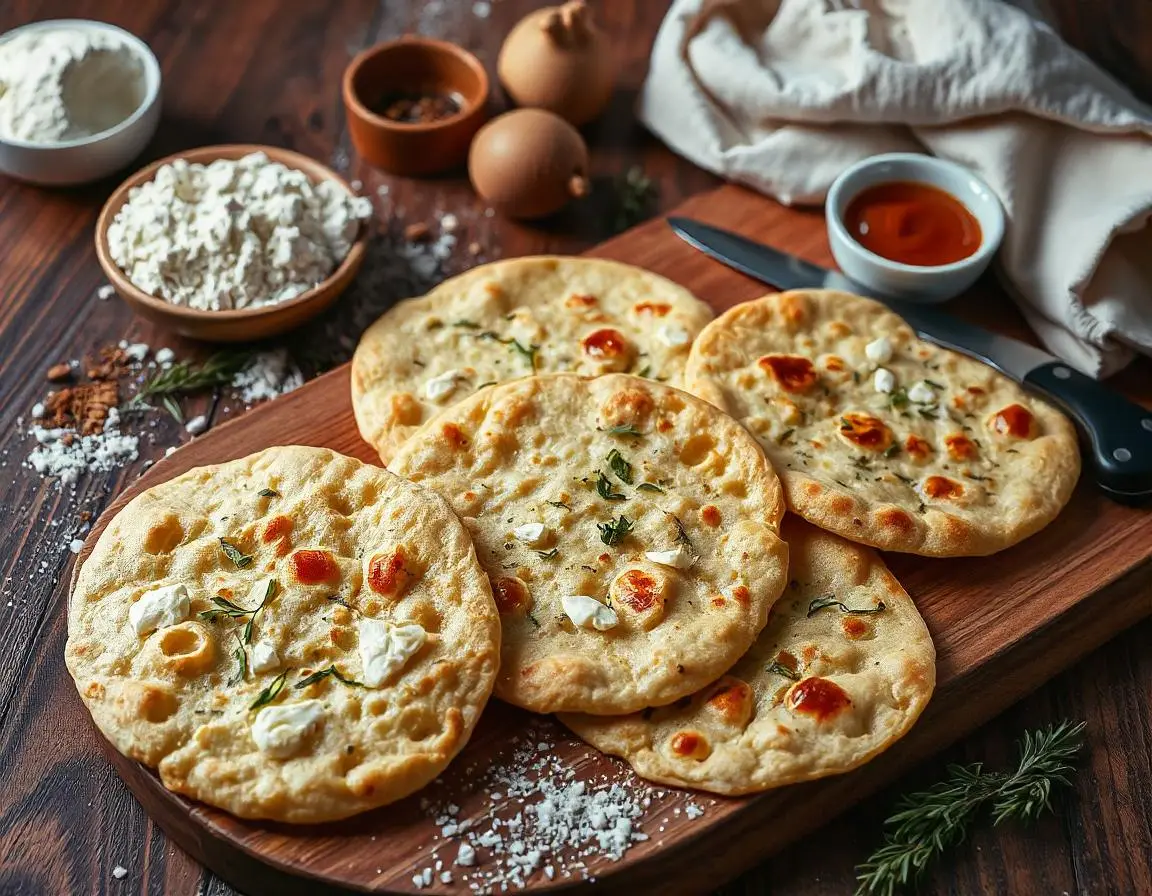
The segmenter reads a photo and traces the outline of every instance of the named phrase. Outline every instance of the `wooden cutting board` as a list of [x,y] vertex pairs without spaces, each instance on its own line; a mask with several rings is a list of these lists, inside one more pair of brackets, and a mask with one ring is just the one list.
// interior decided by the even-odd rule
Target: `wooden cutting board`
[[[659,787],[639,825],[653,837],[632,847],[619,862],[590,857],[587,870],[605,892],[674,894],[707,892],[896,778],[914,762],[951,743],[1123,629],[1152,613],[1152,530],[1147,513],[1113,504],[1082,481],[1068,507],[1052,525],[1018,546],[989,558],[940,560],[888,554],[889,566],[915,599],[933,635],[938,650],[938,687],[931,704],[913,731],[884,755],[853,773],[749,798],[719,799]],[[441,841],[439,825],[420,806],[420,796],[338,824],[305,828],[246,822],[168,793],[149,770],[122,757],[92,733],[145,808],[177,843],[241,891],[253,894],[471,892],[458,867],[454,884],[418,889],[413,882]],[[139,492],[195,466],[233,459],[273,445],[293,443],[328,447],[373,462],[376,457],[357,434],[350,404],[347,365],[204,435],[152,468],[101,517],[80,556],[81,563],[109,519]],[[431,795],[461,805],[460,818],[473,817],[489,804],[477,787],[478,772],[509,755],[515,740],[555,744],[547,751],[582,777],[634,783],[627,767],[580,744],[554,722],[493,702],[468,746]],[[710,260],[686,246],[659,219],[624,234],[588,253],[646,267],[685,285],[720,311],[767,291],[765,287]],[[677,212],[729,227],[823,265],[831,262],[821,215],[789,209],[732,186],[688,200]],[[985,284],[955,310],[1029,339],[1020,318],[995,287]],[[529,882],[533,890],[552,891],[574,887],[582,877],[546,879],[538,872]],[[705,815],[692,819],[682,810],[691,803],[704,807]],[[439,856],[449,868],[456,849],[443,848]]]

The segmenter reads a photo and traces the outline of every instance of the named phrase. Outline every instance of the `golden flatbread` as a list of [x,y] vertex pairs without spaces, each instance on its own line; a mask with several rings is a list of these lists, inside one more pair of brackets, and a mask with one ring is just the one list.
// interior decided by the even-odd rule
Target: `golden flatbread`
[[789,514],[781,531],[789,547],[791,579],[788,589],[773,608],[767,627],[741,661],[718,681],[678,703],[617,718],[564,714],[559,719],[596,749],[625,758],[642,778],[734,796],[849,771],[879,754],[907,732],[925,707],[935,685],[935,653],[928,630],[909,597],[873,551],[827,533]]
[[776,477],[753,439],[738,423],[704,402],[673,388],[625,374],[588,378],[561,374],[528,378],[481,391],[440,414],[411,437],[392,462],[393,470],[444,495],[469,528],[480,560],[491,579],[504,630],[497,696],[535,712],[571,711],[616,714],[665,703],[694,692],[729,668],[756,638],[786,580],[786,549],[776,533],[784,506]]
[[403,798],[435,777],[466,743],[493,686],[499,654],[499,622],[488,583],[463,526],[439,497],[383,470],[321,448],[279,447],[216,466],[193,469],[136,497],[108,525],[79,573],[70,603],[66,664],[98,727],[121,753],[157,769],[165,787],[245,817],[307,823],[341,818]]
[[880,303],[841,292],[803,290],[770,295],[735,307],[707,327],[694,344],[686,375],[686,388],[736,417],[754,434],[782,478],[789,508],[817,525],[853,540],[885,549],[931,556],[984,555],[1009,547],[1051,522],[1069,499],[1081,468],[1074,428],[1063,415],[988,366],[918,339],[903,320]]

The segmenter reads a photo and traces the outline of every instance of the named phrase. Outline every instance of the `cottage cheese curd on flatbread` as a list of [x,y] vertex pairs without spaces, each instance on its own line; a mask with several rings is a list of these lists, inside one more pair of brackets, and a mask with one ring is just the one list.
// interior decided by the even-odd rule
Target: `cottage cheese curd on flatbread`
[[99,729],[125,755],[157,768],[165,787],[244,817],[306,823],[342,818],[401,798],[433,779],[464,746],[491,691],[498,663],[500,627],[491,592],[464,528],[440,497],[379,469],[323,449],[281,446],[214,467],[196,468],[135,498],[111,521],[79,573],[71,598],[66,662]]
[[773,609],[767,626],[748,653],[722,679],[676,704],[617,718],[562,714],[561,720],[596,749],[625,758],[642,778],[734,796],[849,771],[883,751],[908,731],[930,698],[935,682],[935,652],[928,630],[909,597],[874,552],[788,516],[781,531],[789,547],[791,583]]
[[831,290],[785,292],[736,306],[707,327],[695,342],[686,374],[687,388],[741,420],[756,437],[781,476],[790,509],[823,528],[879,548],[931,556],[986,555],[1011,546],[1051,522],[1070,497],[1080,470],[1075,430],[1063,415],[984,364],[919,340],[903,320],[877,302]]
[[398,303],[366,331],[352,361],[352,402],[361,434],[387,463],[407,437],[438,411],[468,397],[486,385],[537,373],[572,372],[588,375],[627,371],[679,385],[691,341],[712,318],[711,310],[682,287],[639,268],[615,262],[582,258],[537,257],[487,264],[443,283],[428,295]]
[[704,402],[673,388],[624,374],[589,378],[563,374],[529,378],[484,390],[434,418],[408,441],[391,464],[396,472],[440,492],[464,520],[492,584],[504,631],[497,696],[539,713],[566,710],[610,715],[667,703],[694,692],[729,668],[756,638],[787,578],[786,548],[777,534],[783,503],[778,481],[753,439],[738,423]]

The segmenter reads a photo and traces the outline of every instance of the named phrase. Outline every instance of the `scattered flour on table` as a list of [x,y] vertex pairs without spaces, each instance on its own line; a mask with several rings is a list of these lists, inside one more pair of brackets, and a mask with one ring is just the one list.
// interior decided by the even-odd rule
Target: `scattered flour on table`
[[120,412],[115,408],[110,408],[102,432],[91,435],[79,435],[74,429],[60,428],[47,428],[34,423],[29,431],[38,444],[27,458],[27,464],[42,475],[57,477],[61,484],[73,484],[83,473],[111,471],[138,458],[139,436],[120,432]]
[[[441,830],[430,848],[429,863],[412,876],[412,884],[419,889],[432,885],[434,873],[442,876],[445,869],[476,893],[492,893],[525,888],[532,879],[593,879],[592,862],[619,861],[634,844],[648,840],[650,835],[641,829],[647,813],[670,792],[647,784],[625,772],[620,778],[579,779],[575,769],[557,757],[551,736],[534,730],[513,739],[511,752],[487,767],[469,767],[461,772],[487,799],[479,817],[449,800],[421,799],[421,807]],[[684,816],[691,821],[705,814],[705,809],[692,799],[684,809]]]
[[347,255],[354,240],[373,212],[370,200],[350,194],[341,184],[327,180],[315,183],[301,171],[287,167],[258,152],[236,160],[217,160],[206,165],[177,160],[158,169],[153,179],[133,189],[107,231],[111,257],[135,285],[146,292],[174,304],[209,310],[243,309],[290,300],[325,280]]
[[248,404],[277,397],[299,388],[304,382],[303,374],[294,364],[287,350],[277,349],[258,354],[240,371],[233,377],[232,386],[238,391],[240,399]]

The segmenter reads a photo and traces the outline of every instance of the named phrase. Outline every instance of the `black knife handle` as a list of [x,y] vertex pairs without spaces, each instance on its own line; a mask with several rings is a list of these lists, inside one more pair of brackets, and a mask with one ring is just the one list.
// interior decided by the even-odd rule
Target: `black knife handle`
[[1122,503],[1137,503],[1152,498],[1152,413],[1069,366],[1058,361],[1032,369],[1025,375],[1023,383],[1044,393],[1076,419],[1087,436],[1096,481],[1110,497]]

